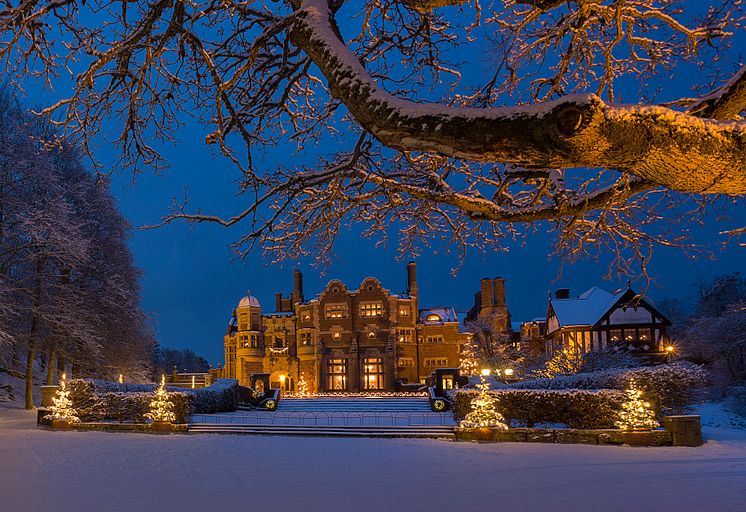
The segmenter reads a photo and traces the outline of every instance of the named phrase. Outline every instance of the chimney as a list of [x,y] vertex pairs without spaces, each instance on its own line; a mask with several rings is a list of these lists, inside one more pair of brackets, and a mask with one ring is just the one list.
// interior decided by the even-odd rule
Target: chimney
[[488,278],[483,278],[481,281],[481,301],[482,309],[492,307],[493,303],[493,286],[492,281]]
[[303,295],[303,287],[302,272],[299,270],[295,270],[293,276],[294,280],[294,284],[292,296],[292,303],[298,303],[303,302],[304,298]]
[[569,299],[570,297],[570,289],[568,288],[560,288],[555,291],[555,298],[558,299]]
[[506,305],[505,279],[501,277],[496,277],[493,281],[493,287],[494,301],[495,305],[502,306]]
[[410,296],[416,296],[418,292],[418,287],[416,277],[416,264],[414,261],[410,261],[407,265],[407,294]]
[[282,310],[282,294],[278,292],[278,293],[275,294],[276,300],[275,312],[281,312]]

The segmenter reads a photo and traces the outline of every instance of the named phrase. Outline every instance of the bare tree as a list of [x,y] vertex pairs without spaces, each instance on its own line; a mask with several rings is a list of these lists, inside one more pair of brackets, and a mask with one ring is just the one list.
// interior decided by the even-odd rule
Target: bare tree
[[[746,68],[727,61],[729,44],[743,44],[741,1],[679,2],[672,0],[495,0],[488,7],[462,0],[290,0],[274,2],[152,0],[132,2],[58,0],[53,2],[7,1],[0,10],[0,54],[7,75],[18,84],[37,76],[57,86],[62,74],[72,79],[72,92],[41,112],[55,115],[91,154],[105,119],[119,119],[122,165],[134,171],[165,166],[158,147],[176,137],[181,122],[195,118],[211,127],[205,142],[216,147],[241,170],[246,206],[228,220],[193,211],[182,201],[166,219],[247,225],[235,248],[243,255],[257,244],[278,258],[312,253],[323,260],[345,222],[363,222],[368,234],[385,237],[397,229],[400,250],[417,252],[422,243],[445,237],[460,250],[500,243],[534,223],[544,223],[557,232],[557,250],[571,258],[609,247],[620,270],[630,271],[628,255],[644,265],[655,244],[683,245],[683,231],[669,230],[665,210],[695,218],[709,202],[744,198],[746,191]],[[340,151],[310,163],[263,170],[253,155],[278,144],[299,151],[332,139]],[[487,77],[470,78],[471,55],[488,52],[491,66]],[[695,78],[693,97],[681,97],[664,87],[671,78],[683,83]],[[638,80],[640,92],[622,99],[619,91]]]

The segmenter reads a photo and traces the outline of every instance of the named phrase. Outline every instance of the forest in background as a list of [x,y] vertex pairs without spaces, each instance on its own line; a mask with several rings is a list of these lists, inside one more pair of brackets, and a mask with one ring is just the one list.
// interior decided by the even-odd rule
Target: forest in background
[[157,347],[153,329],[141,305],[139,275],[127,243],[132,228],[119,211],[107,176],[89,171],[84,164],[81,151],[63,140],[52,123],[28,112],[7,90],[0,90],[0,367],[3,371],[26,379],[26,408],[33,408],[33,378],[43,375],[43,382],[53,383],[64,370],[78,376],[117,379],[120,373],[129,381],[143,381],[152,379],[154,353]]

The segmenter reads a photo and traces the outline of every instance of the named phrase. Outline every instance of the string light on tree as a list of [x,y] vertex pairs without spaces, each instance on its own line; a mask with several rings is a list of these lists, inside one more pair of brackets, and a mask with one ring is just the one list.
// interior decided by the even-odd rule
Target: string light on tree
[[308,384],[306,380],[305,381],[305,376],[303,372],[300,377],[300,379],[298,383],[298,396],[300,396],[305,397],[309,395]]
[[469,339],[469,341],[463,345],[459,358],[459,370],[462,375],[471,376],[478,375],[479,371],[479,364],[473,339]]
[[627,400],[622,406],[622,410],[619,414],[619,419],[615,423],[617,427],[627,430],[648,430],[656,428],[659,424],[651,407],[651,404],[642,398],[642,392],[637,388],[635,380],[631,379],[628,389],[626,390]]
[[489,394],[490,385],[486,378],[491,372],[487,369],[482,369],[480,377],[480,383],[476,385],[480,392],[478,396],[471,402],[471,410],[459,424],[460,428],[466,429],[489,428],[505,429],[509,428],[505,422],[504,417],[495,409],[495,398]]
[[53,398],[53,404],[50,408],[50,414],[44,416],[45,419],[66,421],[72,423],[76,423],[81,420],[77,417],[77,411],[74,409],[72,401],[69,397],[70,392],[66,386],[66,374],[63,373],[59,383],[59,386],[55,395]]
[[156,390],[154,399],[150,402],[150,412],[145,414],[145,416],[155,422],[174,422],[176,418],[173,409],[174,405],[170,398],[170,394],[166,391],[165,384],[165,375],[163,375],[159,386]]

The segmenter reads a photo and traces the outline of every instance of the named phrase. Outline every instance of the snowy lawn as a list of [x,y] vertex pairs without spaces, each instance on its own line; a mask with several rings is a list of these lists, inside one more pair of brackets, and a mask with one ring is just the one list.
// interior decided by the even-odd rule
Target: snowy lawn
[[226,510],[247,511],[407,511],[470,510],[477,506],[488,511],[692,511],[743,512],[746,508],[746,430],[712,426],[704,431],[709,441],[702,448],[639,448],[600,446],[532,444],[476,444],[431,440],[240,436],[210,434],[188,435],[158,435],[115,432],[54,432],[35,429],[35,413],[0,407],[0,512],[51,511],[142,511],[217,512]]

